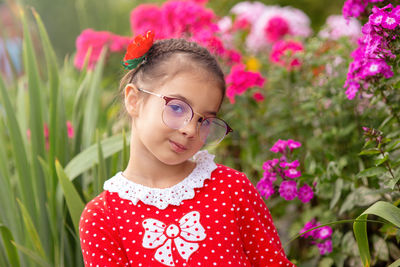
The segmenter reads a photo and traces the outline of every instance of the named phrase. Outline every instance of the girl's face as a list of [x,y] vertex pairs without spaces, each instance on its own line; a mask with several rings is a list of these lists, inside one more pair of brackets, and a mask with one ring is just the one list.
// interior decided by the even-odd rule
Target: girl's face
[[222,100],[222,92],[215,82],[210,82],[205,75],[198,75],[186,73],[181,73],[168,81],[158,88],[140,88],[148,91],[170,97],[177,98],[183,100],[191,106],[195,114],[192,119],[187,125],[180,129],[172,129],[163,122],[162,115],[165,104],[165,100],[156,96],[140,92],[136,89],[132,89],[132,93],[136,94],[139,100],[136,105],[136,116],[132,117],[132,129],[137,150],[139,156],[157,160],[169,165],[174,165],[183,163],[191,157],[202,148],[203,142],[199,136],[200,118],[199,114],[206,117],[216,116]]

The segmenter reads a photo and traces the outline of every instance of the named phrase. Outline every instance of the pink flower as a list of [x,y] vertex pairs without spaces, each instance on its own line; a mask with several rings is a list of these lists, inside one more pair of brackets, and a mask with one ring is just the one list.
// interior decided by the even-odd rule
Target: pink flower
[[91,29],[86,29],[79,35],[76,41],[76,45],[77,51],[75,58],[74,64],[76,68],[81,69],[83,68],[85,58],[90,47],[91,49],[90,57],[88,63],[88,69],[92,69],[98,61],[100,54],[104,46],[111,43],[111,37],[112,33],[104,31],[98,32]]
[[312,189],[309,185],[305,184],[300,188],[299,187],[298,193],[298,197],[303,203],[307,203],[308,202],[313,198],[314,194],[313,190]]
[[294,168],[294,169],[298,167],[300,164],[298,160],[296,160],[290,163],[288,162],[282,162],[280,163],[280,167],[285,168]]
[[300,42],[292,41],[286,41],[282,40],[277,42],[273,45],[272,50],[270,55],[270,59],[271,61],[276,63],[290,70],[301,65],[301,63],[299,59],[294,57],[294,55],[304,50],[303,46]]
[[211,32],[208,30],[204,30],[200,31],[195,31],[191,41],[194,41],[209,49],[210,52],[216,55],[223,56],[225,53],[225,48],[221,40]]
[[226,82],[228,86],[226,94],[232,104],[235,102],[235,95],[241,95],[250,88],[255,86],[262,87],[264,84],[265,80],[260,73],[256,72],[245,71],[245,65],[239,64],[232,67],[231,72],[226,78]]
[[74,136],[74,129],[71,122],[69,121],[66,122],[67,128],[67,133],[69,138],[72,139]]
[[270,172],[266,170],[263,175],[263,180],[266,180],[272,183],[276,181],[277,177],[275,176],[278,175],[274,172]]
[[257,102],[261,102],[265,100],[265,98],[263,94],[259,92],[255,92],[253,95],[253,99]]
[[161,9],[157,5],[151,4],[141,4],[131,11],[130,17],[130,21],[132,32],[136,35],[140,34],[144,34],[151,29],[155,34],[155,38],[160,39],[168,37],[168,34],[165,32],[163,27],[164,23]]
[[[249,50],[253,52],[261,52],[270,49],[271,42],[276,42],[273,40],[282,34],[299,37],[308,37],[311,33],[310,20],[306,14],[300,10],[290,7],[268,6],[264,5],[261,14],[255,13],[251,14],[253,20],[252,27],[246,41],[246,45]],[[285,26],[277,20],[272,21],[271,23],[280,27],[278,28],[270,27],[268,31],[268,25],[270,24],[270,20],[277,17],[279,17],[287,22],[287,31]],[[267,35],[269,32],[271,40]]]
[[265,197],[267,199],[272,195],[274,194],[274,188],[272,182],[269,181],[264,179],[262,179],[257,183],[256,187],[259,191],[261,195]]
[[225,50],[224,58],[227,58],[229,64],[236,64],[240,63],[242,57],[240,53],[241,52],[239,52],[235,50],[231,49],[229,50]]
[[388,14],[383,18],[382,22],[382,26],[383,28],[392,30],[396,28],[400,21],[396,16],[389,14]]
[[282,181],[282,182],[279,188],[279,192],[281,197],[288,201],[294,199],[297,195],[297,184],[295,181],[291,180],[289,181]]
[[125,52],[131,40],[131,38],[123,36],[114,35],[110,35],[110,51],[113,52]]
[[318,228],[314,236],[317,239],[321,239],[323,240],[331,237],[332,233],[332,228],[329,226],[325,226]]
[[301,143],[293,140],[292,139],[288,139],[290,140],[287,140],[287,145],[290,150],[293,151],[293,150],[298,148],[301,147]]
[[284,170],[284,173],[286,177],[294,179],[295,178],[297,178],[301,176],[301,172],[295,169],[291,168],[287,170]]
[[282,140],[280,139],[271,147],[270,151],[276,153],[280,153],[285,154],[286,152],[287,142],[286,140]]
[[317,223],[316,223],[315,219],[310,220],[312,221],[307,222],[304,226],[300,231],[300,234],[305,233],[301,236],[305,238],[310,237],[314,237],[314,233],[315,234],[317,229],[310,231],[306,233],[305,232],[321,224]]
[[356,44],[357,40],[361,35],[361,25],[358,20],[354,18],[346,19],[340,15],[332,15],[327,18],[326,22],[326,26],[319,32],[319,36],[326,39],[337,40],[342,37],[349,37]]
[[317,246],[321,255],[324,255],[332,252],[332,241],[329,239],[322,243],[317,243]]
[[269,19],[268,23],[267,24],[264,29],[266,36],[268,41],[273,42],[282,39],[285,35],[289,33],[289,25],[286,19],[283,18],[278,15]]
[[273,171],[274,167],[279,163],[279,160],[277,159],[272,159],[274,160],[269,160],[263,163],[263,169],[269,171]]
[[77,69],[82,69],[87,54],[90,47],[91,51],[88,63],[88,69],[92,69],[98,61],[101,52],[103,48],[107,45],[111,52],[124,52],[130,41],[130,38],[113,34],[111,32],[103,31],[98,32],[91,29],[86,29],[79,35],[76,41],[76,45],[77,51],[75,57],[74,64]]
[[247,18],[243,17],[238,17],[234,22],[232,28],[233,31],[244,30],[248,29],[252,26],[251,25]]

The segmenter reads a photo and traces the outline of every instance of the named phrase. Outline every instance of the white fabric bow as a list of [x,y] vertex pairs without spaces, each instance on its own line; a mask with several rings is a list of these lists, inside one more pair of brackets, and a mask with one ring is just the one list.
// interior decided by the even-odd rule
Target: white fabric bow
[[200,247],[196,242],[203,241],[206,237],[205,231],[200,222],[200,213],[196,211],[193,211],[183,216],[179,221],[179,226],[174,224],[167,225],[160,221],[152,218],[144,220],[142,224],[145,230],[142,246],[149,249],[158,248],[154,256],[155,259],[161,263],[168,266],[175,266],[172,254],[172,240],[176,248],[181,257],[187,261],[193,252],[194,252]]

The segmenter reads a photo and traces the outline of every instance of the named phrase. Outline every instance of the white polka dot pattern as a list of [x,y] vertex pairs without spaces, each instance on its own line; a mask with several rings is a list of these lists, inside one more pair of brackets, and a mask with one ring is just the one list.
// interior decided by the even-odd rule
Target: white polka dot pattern
[[202,187],[194,189],[195,196],[190,199],[183,200],[179,206],[169,205],[164,209],[160,209],[152,205],[148,205],[139,200],[135,205],[131,200],[124,199],[117,193],[110,192],[106,190],[87,204],[82,214],[79,227],[82,252],[85,266],[150,266],[154,267],[177,266],[254,266],[258,267],[273,266],[294,266],[286,257],[282,248],[278,234],[274,226],[268,209],[258,192],[245,175],[222,165],[217,165],[216,169],[211,173],[210,179],[205,180]]

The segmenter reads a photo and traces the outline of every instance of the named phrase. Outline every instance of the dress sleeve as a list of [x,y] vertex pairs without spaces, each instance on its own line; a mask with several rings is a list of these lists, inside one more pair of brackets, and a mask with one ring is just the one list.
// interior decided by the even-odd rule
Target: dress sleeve
[[85,266],[105,266],[120,266],[118,267],[129,265],[125,252],[119,238],[118,230],[112,220],[111,212],[107,204],[106,197],[106,191],[102,193],[87,204],[81,216],[79,225],[80,237],[80,242]]
[[234,193],[234,207],[236,211],[239,228],[245,252],[247,255],[253,266],[277,266],[296,266],[288,260],[282,247],[280,239],[272,220],[271,215],[267,207],[258,191],[245,175],[241,173],[237,175],[236,183],[239,184]]

